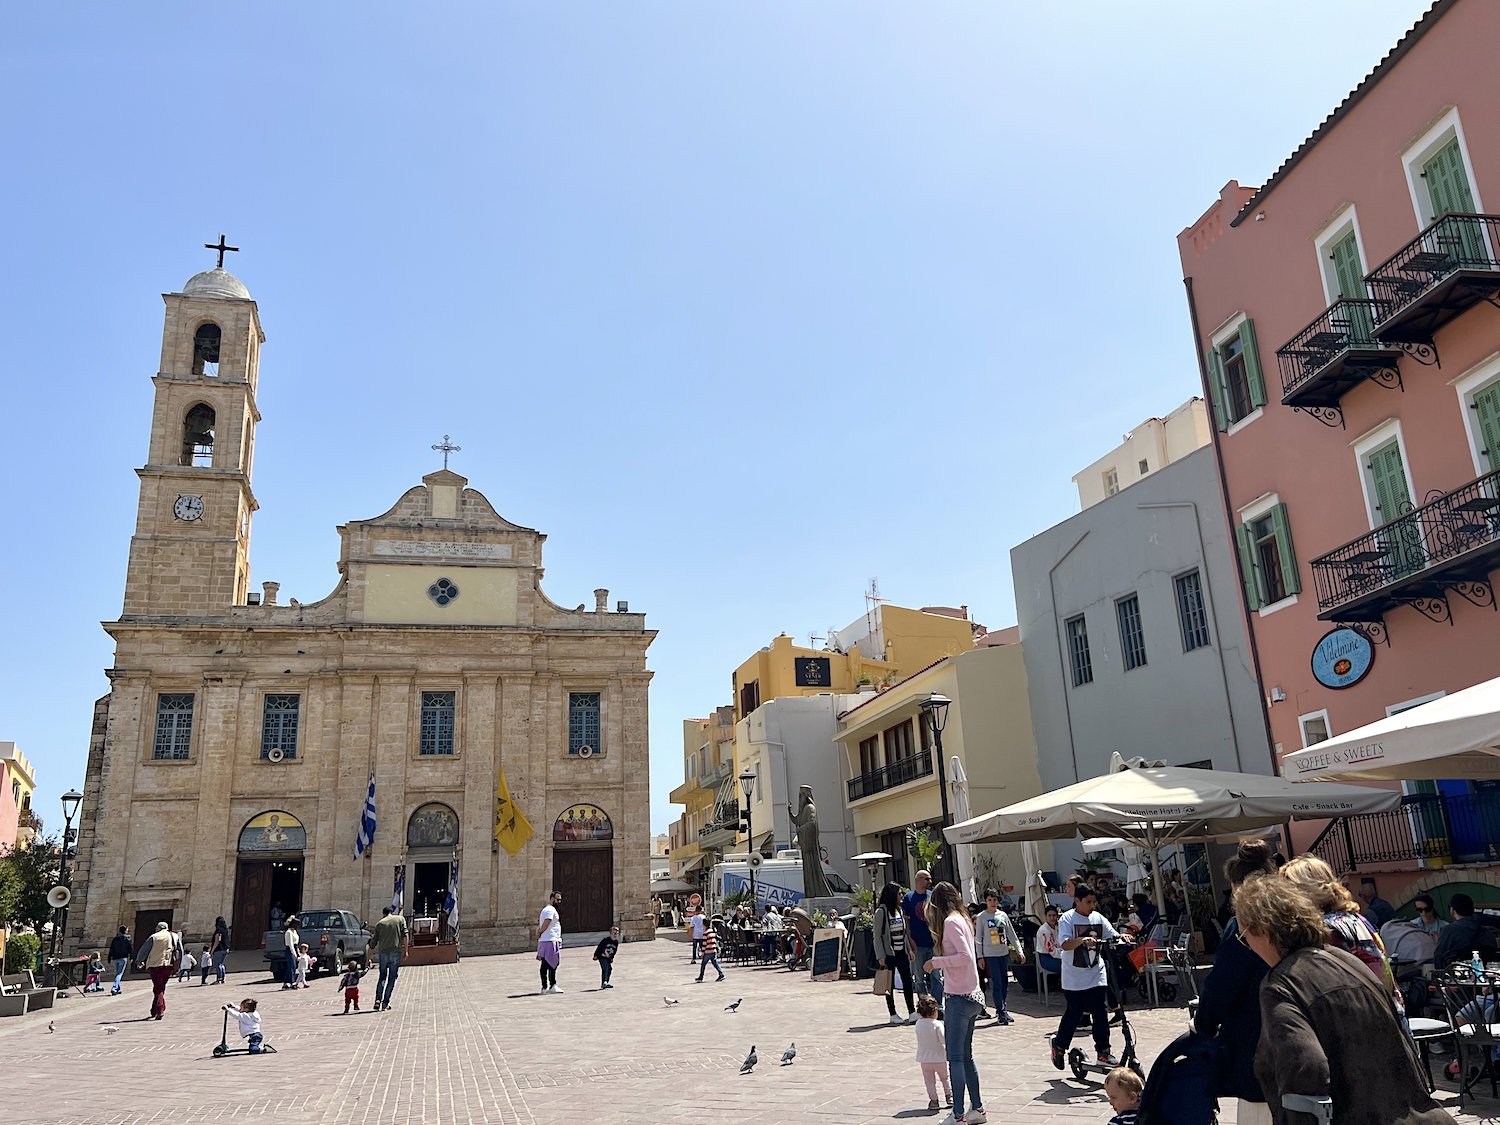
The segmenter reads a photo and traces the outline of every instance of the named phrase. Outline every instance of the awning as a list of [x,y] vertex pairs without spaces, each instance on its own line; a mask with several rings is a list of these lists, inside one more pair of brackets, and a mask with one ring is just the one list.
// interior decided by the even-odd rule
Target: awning
[[651,882],[649,888],[651,894],[658,895],[667,894],[665,895],[690,893],[697,890],[697,887],[676,878],[663,878]]
[[676,877],[685,879],[691,874],[701,869],[708,857],[704,854],[700,854],[687,861],[683,866]]
[[1462,778],[1476,780],[1500,780],[1500,679],[1493,679],[1417,706],[1283,757],[1284,776],[1300,781],[1348,778],[1363,780],[1401,780]]

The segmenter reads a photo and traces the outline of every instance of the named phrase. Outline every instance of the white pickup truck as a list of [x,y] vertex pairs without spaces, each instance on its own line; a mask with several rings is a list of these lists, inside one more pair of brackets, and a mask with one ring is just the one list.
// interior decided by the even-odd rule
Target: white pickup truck
[[[345,963],[356,962],[364,966],[367,960],[367,945],[372,936],[353,913],[339,910],[316,909],[302,911],[297,914],[300,942],[309,946],[309,953],[315,960],[309,971],[310,977],[321,971],[342,974]],[[264,959],[271,963],[273,973],[280,978],[286,977],[286,952],[284,930],[265,931],[263,941]]]

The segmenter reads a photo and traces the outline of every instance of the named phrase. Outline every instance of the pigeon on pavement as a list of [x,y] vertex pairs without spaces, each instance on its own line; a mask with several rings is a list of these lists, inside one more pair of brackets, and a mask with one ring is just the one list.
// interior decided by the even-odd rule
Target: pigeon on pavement
[[751,1072],[758,1062],[758,1057],[754,1044],[739,1070],[742,1075]]
[[117,1026],[105,1026],[103,1029],[106,1034],[114,1034],[120,1030]]
[[790,1065],[796,1057],[797,1051],[793,1042],[781,1057],[781,1065]]
[[678,999],[667,996],[663,996],[665,1006],[677,1006],[680,1002]]
[[55,1021],[49,1021],[48,1026],[48,1033],[55,1033]]
[[744,998],[738,998],[724,1009],[724,1011],[733,1013],[737,1011]]

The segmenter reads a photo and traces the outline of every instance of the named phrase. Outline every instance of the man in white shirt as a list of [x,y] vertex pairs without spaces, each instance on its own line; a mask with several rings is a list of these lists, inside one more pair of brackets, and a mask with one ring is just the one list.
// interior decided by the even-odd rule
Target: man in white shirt
[[699,957],[705,929],[707,922],[707,917],[701,908],[692,908],[694,912],[689,919],[689,924],[691,939],[691,950],[690,961],[696,963]]
[[541,993],[562,993],[556,982],[556,971],[559,964],[562,945],[562,931],[559,908],[562,898],[560,892],[553,891],[549,895],[548,904],[540,911],[538,929],[538,942],[536,958],[540,963]]
[[1096,891],[1084,882],[1075,888],[1075,907],[1061,916],[1058,925],[1058,944],[1062,954],[1061,980],[1066,1006],[1057,1031],[1052,1038],[1051,1057],[1054,1066],[1061,1071],[1065,1068],[1067,1050],[1083,1014],[1089,1014],[1098,1063],[1110,1069],[1119,1064],[1111,1055],[1107,1008],[1108,984],[1103,945],[1119,936],[1107,919],[1096,910]]

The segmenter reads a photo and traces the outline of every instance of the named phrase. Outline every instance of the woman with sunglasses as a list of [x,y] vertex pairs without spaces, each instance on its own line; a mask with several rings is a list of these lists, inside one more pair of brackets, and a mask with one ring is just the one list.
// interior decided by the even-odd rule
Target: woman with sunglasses
[[1436,910],[1434,901],[1429,894],[1423,893],[1414,897],[1413,901],[1416,912],[1414,923],[1420,927],[1425,933],[1436,935],[1439,931],[1447,926],[1447,922],[1439,917]]

